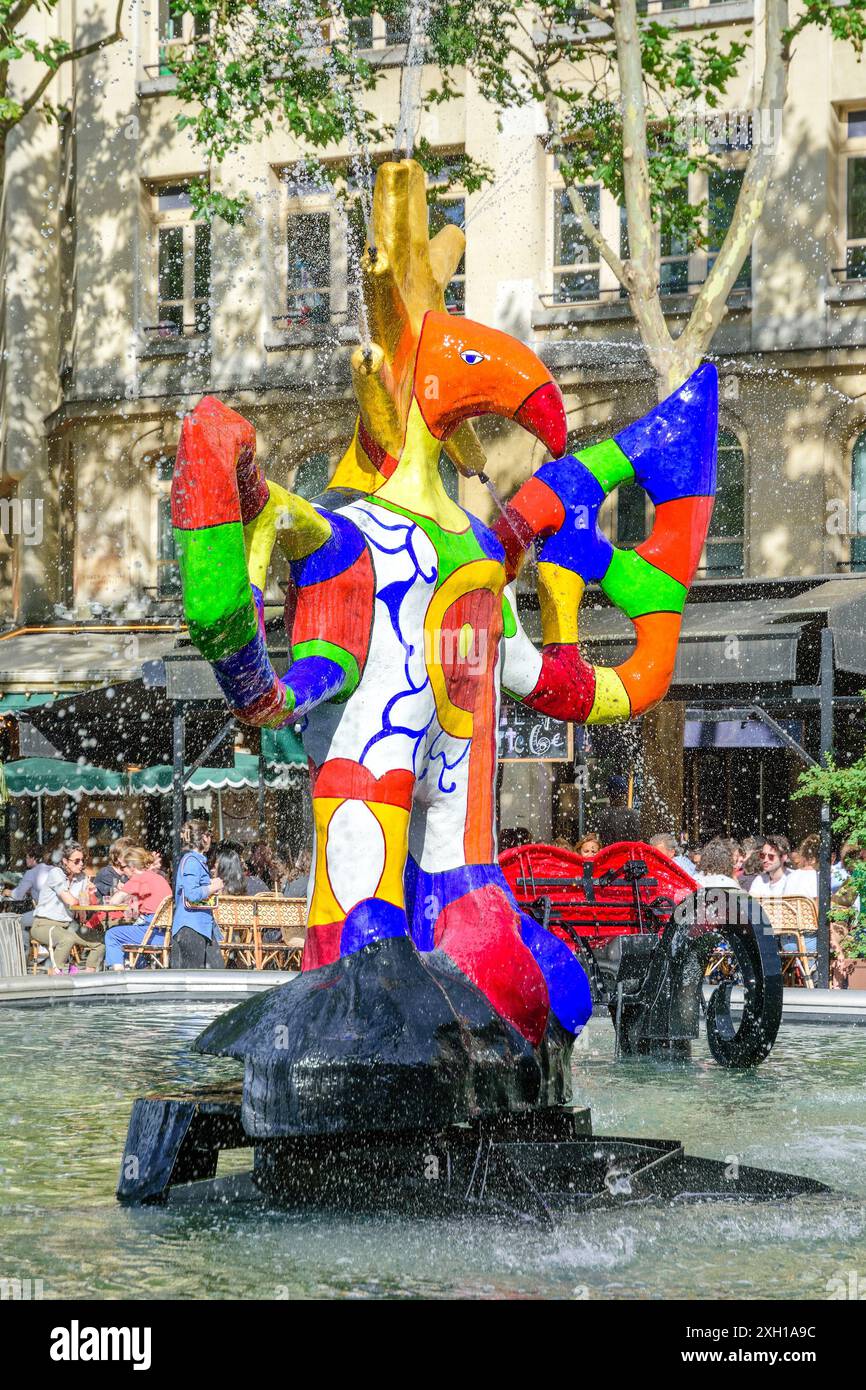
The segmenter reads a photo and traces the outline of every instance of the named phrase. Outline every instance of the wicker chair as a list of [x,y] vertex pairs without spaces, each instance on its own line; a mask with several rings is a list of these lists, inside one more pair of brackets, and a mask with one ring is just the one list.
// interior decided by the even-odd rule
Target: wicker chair
[[[141,943],[123,945],[124,966],[134,970],[143,959],[157,968],[169,969],[171,941],[171,929],[173,914],[173,898],[168,896],[161,901],[153,915]],[[162,944],[157,943],[153,939],[157,932],[165,932]]]
[[258,927],[258,912],[256,899],[243,895],[225,895],[218,896],[214,909],[214,916],[221,933],[220,948],[226,968],[261,970],[261,942]]
[[269,929],[280,929],[281,941],[261,941],[262,968],[278,970],[300,970],[302,961],[306,930],[306,898],[287,898],[279,894],[269,893],[257,895],[255,900],[258,906],[260,934]]
[[771,925],[774,938],[794,937],[796,941],[796,951],[780,949],[784,984],[815,988],[813,973],[818,953],[806,951],[805,936],[816,934],[818,929],[817,903],[814,899],[800,896],[780,897],[763,896],[758,900]]

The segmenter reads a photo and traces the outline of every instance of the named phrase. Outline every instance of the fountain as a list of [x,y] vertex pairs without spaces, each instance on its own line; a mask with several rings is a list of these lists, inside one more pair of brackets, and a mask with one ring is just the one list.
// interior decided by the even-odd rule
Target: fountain
[[[453,225],[428,238],[425,178],[419,164],[408,158],[379,168],[362,280],[370,337],[350,360],[360,418],[328,491],[312,504],[267,480],[256,464],[253,427],[219,401],[207,397],[184,422],[171,494],[189,634],[209,663],[236,718],[259,727],[300,726],[311,769],[316,850],[302,975],[218,1017],[195,1041],[196,1050],[244,1062],[243,1088],[143,1098],[134,1105],[118,1195],[124,1202],[162,1201],[178,1184],[214,1177],[221,1149],[254,1147],[253,1188],[286,1203],[411,1204],[413,1210],[506,1209],[548,1220],[558,1209],[684,1196],[763,1198],[826,1190],[818,1182],[740,1165],[733,1180],[725,1164],[686,1156],[678,1141],[595,1138],[587,1111],[571,1104],[569,1056],[592,1011],[588,981],[575,952],[517,904],[496,860],[494,782],[498,702],[506,695],[555,718],[590,724],[629,720],[662,699],[671,680],[683,607],[706,535],[715,490],[716,369],[704,365],[671,397],[614,438],[567,456],[563,400],[547,369],[528,347],[503,333],[446,313],[443,292],[463,253],[464,235]],[[630,1036],[664,1048],[696,1036],[705,949],[722,936],[737,946],[747,985],[740,1025],[730,1017],[730,986],[719,987],[708,1006],[714,1055],[727,1066],[752,1067],[772,1048],[780,1018],[779,965],[759,916],[733,893],[719,903],[693,897],[666,930],[623,956],[618,985]],[[447,496],[438,470],[442,448],[466,477],[484,474],[485,456],[469,420],[489,412],[513,420],[554,456],[521,487],[491,531]],[[635,625],[636,651],[616,669],[586,664],[578,646],[578,608],[588,582],[596,582]],[[635,552],[615,549],[597,527],[598,510],[613,487],[635,480],[646,489],[656,508],[653,533]],[[265,639],[263,594],[273,545],[288,555],[293,581],[285,611],[293,662],[282,678],[272,668]],[[535,548],[544,645],[538,652],[522,631],[512,581]]]

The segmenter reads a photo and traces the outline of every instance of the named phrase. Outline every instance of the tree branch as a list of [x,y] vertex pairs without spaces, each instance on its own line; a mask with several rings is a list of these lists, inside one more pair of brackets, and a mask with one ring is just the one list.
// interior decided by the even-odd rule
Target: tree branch
[[115,19],[115,28],[112,33],[76,49],[72,49],[60,55],[31,93],[21,104],[22,109],[19,121],[23,119],[37,104],[51,83],[61,65],[77,61],[106,47],[124,38],[121,25],[124,0],[118,0]]
[[[572,209],[580,224],[583,234],[587,240],[597,251],[623,285],[627,285],[627,276],[626,267],[601,232],[592,222],[582,196],[572,184],[567,184],[566,189]],[[545,94],[545,106],[550,136],[548,147],[555,157],[562,147],[557,96],[543,77],[542,81]]]
[[0,27],[8,34],[12,33],[21,21],[34,6],[36,0],[20,0],[18,6],[9,14],[7,18]]
[[629,245],[628,277],[624,282],[629,292],[629,300],[650,359],[658,375],[663,378],[669,373],[673,350],[673,342],[662,312],[659,294],[659,243],[652,215],[643,66],[635,0],[614,0],[614,29],[622,108],[623,182]]
[[689,321],[680,337],[688,362],[697,366],[727,310],[727,298],[745,261],[772,181],[776,160],[775,138],[776,113],[781,111],[785,101],[790,57],[786,53],[782,38],[788,20],[788,0],[766,0],[765,27],[765,62],[760,99],[760,112],[769,111],[773,117],[771,139],[763,140],[761,131],[753,132],[753,145],[732,219],[720,251],[695,301]]

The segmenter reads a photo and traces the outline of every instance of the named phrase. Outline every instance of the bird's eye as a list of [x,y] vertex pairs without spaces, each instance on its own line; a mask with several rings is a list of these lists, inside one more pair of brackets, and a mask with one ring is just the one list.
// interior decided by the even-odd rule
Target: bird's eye
[[471,349],[465,349],[460,352],[461,359],[468,365],[476,365],[485,360],[485,354],[479,352]]

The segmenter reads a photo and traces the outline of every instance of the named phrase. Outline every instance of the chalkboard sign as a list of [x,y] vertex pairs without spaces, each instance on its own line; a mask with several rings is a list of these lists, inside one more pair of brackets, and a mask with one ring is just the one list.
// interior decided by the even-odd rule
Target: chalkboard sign
[[500,712],[498,732],[498,758],[503,761],[571,761],[573,757],[573,729],[570,723],[557,720],[517,703],[503,701]]

